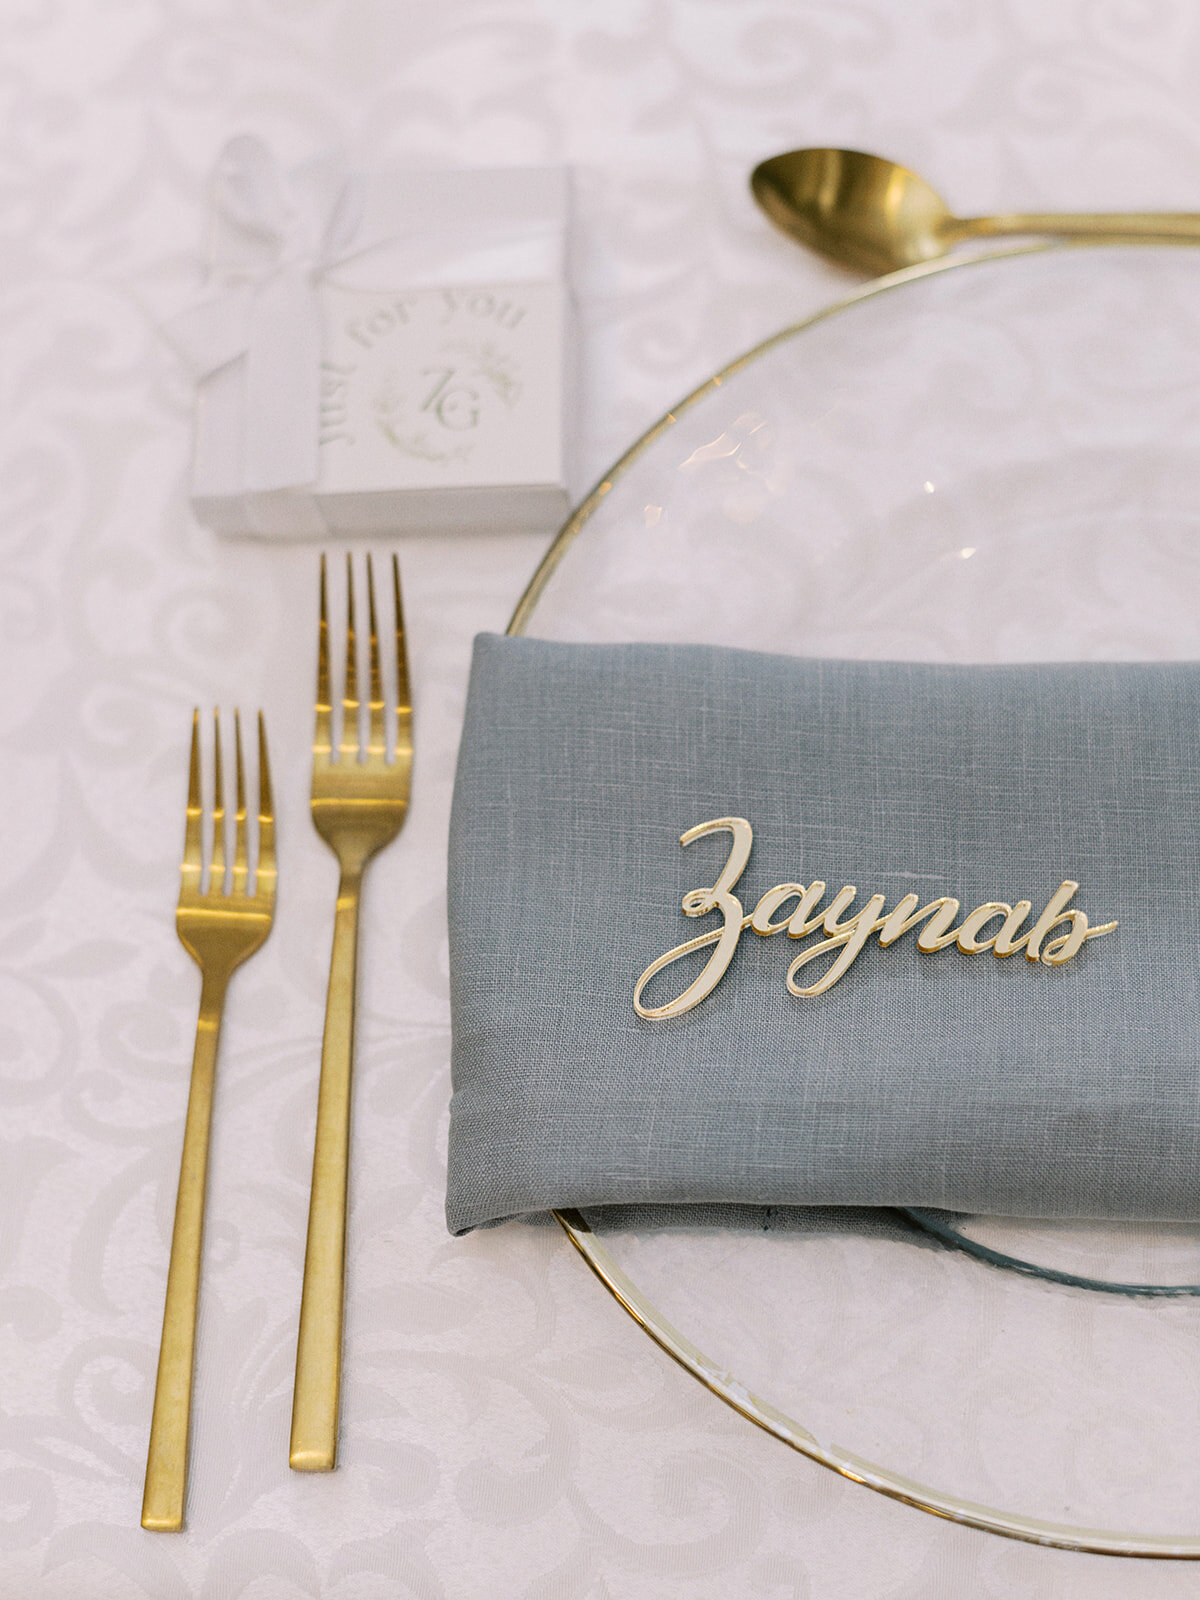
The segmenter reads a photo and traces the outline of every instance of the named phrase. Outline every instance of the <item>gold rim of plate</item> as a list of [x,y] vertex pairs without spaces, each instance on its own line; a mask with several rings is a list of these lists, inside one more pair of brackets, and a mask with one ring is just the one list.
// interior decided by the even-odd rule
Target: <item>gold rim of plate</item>
[[[578,1252],[613,1298],[656,1344],[714,1395],[746,1419],[801,1454],[865,1488],[935,1516],[1012,1539],[1059,1549],[1113,1556],[1200,1561],[1200,1534],[1171,1537],[1063,1524],[993,1507],[914,1481],[818,1437],[794,1419],[742,1385],[734,1374],[706,1355],[677,1328],[619,1266],[578,1210],[565,1210],[552,1213]],[[523,635],[562,557],[620,477],[691,408],[759,358],[825,320],[920,279],[978,265],[1052,252],[1113,248],[1124,240],[1040,244],[917,265],[877,279],[751,348],[696,388],[637,439],[589,492],[559,530],[519,600],[506,630],[509,635]],[[1136,248],[1197,248],[1186,241],[1128,241]]]

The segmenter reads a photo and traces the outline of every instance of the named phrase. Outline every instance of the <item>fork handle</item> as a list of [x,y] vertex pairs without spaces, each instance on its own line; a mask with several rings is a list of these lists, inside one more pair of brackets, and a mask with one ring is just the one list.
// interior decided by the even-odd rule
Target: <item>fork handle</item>
[[206,972],[203,976],[171,1248],[141,1519],[143,1528],[156,1531],[179,1531],[183,1525],[187,1475],[194,1350],[201,1262],[207,1166],[215,1070],[227,974]]
[[289,1460],[297,1471],[332,1471],[336,1465],[340,1395],[352,1069],[354,1042],[357,946],[361,869],[342,867],[337,899],[319,1087],[312,1180],[298,1341]]

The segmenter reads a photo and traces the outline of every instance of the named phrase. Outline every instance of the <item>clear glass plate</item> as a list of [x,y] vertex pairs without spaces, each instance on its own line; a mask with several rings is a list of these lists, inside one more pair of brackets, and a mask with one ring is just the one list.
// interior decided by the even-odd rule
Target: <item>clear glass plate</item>
[[[1108,247],[1017,251],[899,274],[769,341],[702,387],[635,445],[567,523],[513,618],[512,631],[571,640],[690,640],[806,655],[954,661],[1200,658],[1200,258],[1187,247]],[[652,1214],[566,1218],[569,1232],[629,1311],[723,1399],[803,1451],[884,1492],[998,1532],[1081,1549],[1200,1556],[1200,1301],[1119,1297],[1021,1277],[937,1244],[892,1214],[747,1213],[740,1229]],[[1078,1276],[1137,1283],[1200,1283],[1200,1228],[1042,1224],[978,1217],[961,1226],[988,1248]]]

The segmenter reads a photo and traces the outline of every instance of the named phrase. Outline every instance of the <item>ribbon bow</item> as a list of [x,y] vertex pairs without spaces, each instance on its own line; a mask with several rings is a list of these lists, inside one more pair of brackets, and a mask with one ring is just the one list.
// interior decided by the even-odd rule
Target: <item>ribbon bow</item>
[[364,188],[337,153],[318,157],[285,171],[261,138],[239,134],[224,146],[213,173],[211,203],[210,280],[217,288],[215,296],[175,317],[163,331],[200,379],[239,357],[244,363],[243,389],[244,489],[252,494],[313,484],[318,474],[321,325],[317,281],[330,267],[380,244],[389,232],[363,228]]

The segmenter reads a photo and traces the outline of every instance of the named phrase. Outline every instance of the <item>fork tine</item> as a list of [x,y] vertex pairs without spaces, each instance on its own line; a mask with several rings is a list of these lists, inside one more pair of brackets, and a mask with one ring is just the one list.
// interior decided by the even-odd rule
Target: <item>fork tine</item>
[[182,891],[186,894],[199,892],[202,870],[202,816],[199,733],[199,711],[196,707],[193,712],[184,849],[181,869]]
[[245,891],[248,874],[247,843],[246,836],[247,822],[246,793],[239,708],[235,708],[234,720],[235,730],[236,806],[235,819],[235,843],[233,877],[233,894],[241,896]]
[[332,748],[331,717],[332,692],[330,683],[326,559],[322,553],[320,565],[320,599],[316,710],[314,738],[314,757],[328,759]]
[[372,562],[369,552],[367,558],[367,580],[369,604],[370,713],[368,739],[368,754],[382,758],[386,757],[386,737],[384,719],[384,703]]
[[396,702],[397,716],[406,730],[411,718],[411,703],[401,591],[397,554],[393,553],[392,564],[394,611],[396,638],[397,683]]
[[274,893],[277,873],[275,851],[273,796],[269,767],[264,717],[260,710],[258,718],[259,806],[258,816],[259,833],[258,862],[256,872],[256,895],[271,898]]
[[355,624],[352,561],[348,551],[346,560],[347,572],[347,606],[346,651],[343,703],[343,718],[340,748],[341,755],[346,758],[357,758],[359,746],[358,727],[358,713]]
[[214,782],[213,837],[209,884],[209,892],[222,893],[224,889],[225,869],[224,835],[225,797],[222,762],[220,720],[219,710],[214,710]]

